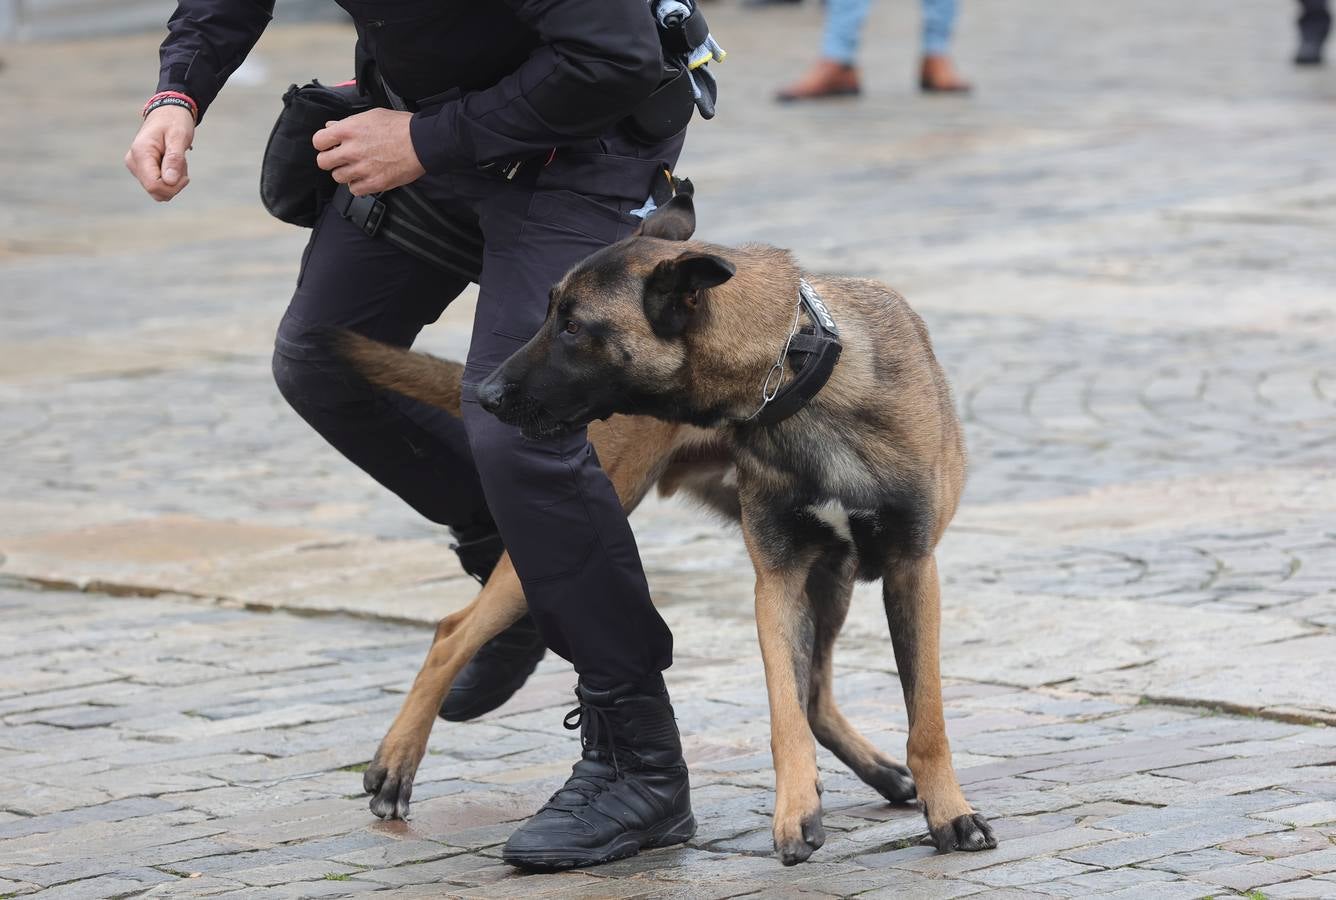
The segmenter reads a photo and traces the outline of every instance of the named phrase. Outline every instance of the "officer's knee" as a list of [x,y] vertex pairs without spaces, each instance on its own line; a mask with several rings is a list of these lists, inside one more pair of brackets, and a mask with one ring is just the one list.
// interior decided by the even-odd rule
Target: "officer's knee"
[[300,411],[309,402],[309,398],[317,388],[315,382],[319,380],[319,374],[308,360],[295,358],[285,355],[280,348],[276,348],[271,359],[271,369],[274,381],[280,393],[291,407]]
[[293,409],[309,421],[317,414],[335,414],[368,399],[360,395],[370,393],[365,385],[356,383],[345,370],[343,364],[335,360],[314,358],[299,354],[285,353],[281,345],[276,348],[271,361],[272,374],[279,392]]

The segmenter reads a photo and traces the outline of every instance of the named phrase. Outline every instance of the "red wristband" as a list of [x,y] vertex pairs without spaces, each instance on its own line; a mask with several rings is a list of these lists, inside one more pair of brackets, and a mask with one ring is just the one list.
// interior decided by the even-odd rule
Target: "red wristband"
[[155,94],[146,101],[140,116],[146,116],[157,101],[165,99],[172,98],[183,101],[188,105],[194,119],[198,122],[199,116],[198,104],[188,95],[177,91],[163,91]]

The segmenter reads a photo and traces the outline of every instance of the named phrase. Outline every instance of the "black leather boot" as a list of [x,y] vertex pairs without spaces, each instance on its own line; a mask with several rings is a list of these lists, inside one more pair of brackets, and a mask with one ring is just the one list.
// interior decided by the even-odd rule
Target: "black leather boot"
[[[457,676],[438,714],[447,721],[464,721],[478,717],[499,707],[517,691],[532,673],[546,652],[546,647],[532,618],[526,615],[485,644]],[[484,584],[505,550],[494,525],[488,523],[464,530],[454,531],[457,542],[454,546],[464,571]]]
[[600,692],[582,683],[575,689],[581,705],[566,715],[566,728],[581,727],[583,753],[566,784],[508,840],[503,852],[504,861],[524,869],[547,871],[599,864],[634,855],[642,849],[680,844],[694,835],[696,824],[691,810],[688,777],[672,707],[660,677],[650,687],[626,685]]

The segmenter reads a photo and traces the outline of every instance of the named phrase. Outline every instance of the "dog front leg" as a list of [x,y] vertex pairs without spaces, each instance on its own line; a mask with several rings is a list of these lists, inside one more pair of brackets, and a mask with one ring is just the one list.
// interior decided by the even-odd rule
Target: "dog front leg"
[[894,560],[886,570],[883,587],[883,598],[909,719],[907,761],[915,781],[933,841],[939,851],[990,849],[996,847],[996,838],[984,817],[975,813],[963,796],[954,770],[946,732],[942,699],[939,652],[940,592],[935,558],[929,556]]
[[810,692],[811,657],[815,625],[808,610],[804,589],[810,557],[791,561],[782,568],[772,568],[745,525],[744,532],[757,576],[755,592],[756,621],[764,666],[771,718],[771,745],[776,778],[776,798],[773,825],[774,845],[784,866],[802,862],[824,843],[819,777],[816,763],[815,744],[806,709]]
[[370,809],[378,818],[407,818],[414,779],[439,709],[456,676],[482,645],[520,618],[526,608],[522,587],[507,554],[503,555],[494,572],[478,596],[466,608],[441,619],[426,659],[389,730],[381,742],[371,763],[364,774],[364,790],[371,795]]

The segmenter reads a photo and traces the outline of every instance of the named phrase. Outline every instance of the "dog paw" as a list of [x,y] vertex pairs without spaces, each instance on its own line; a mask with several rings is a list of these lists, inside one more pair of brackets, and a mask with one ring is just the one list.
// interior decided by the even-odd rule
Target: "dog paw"
[[916,785],[909,768],[899,763],[884,762],[877,765],[875,769],[867,772],[863,780],[877,791],[883,798],[893,803],[910,803],[918,797]]
[[933,844],[939,852],[948,852],[953,850],[974,851],[997,848],[997,841],[991,827],[983,816],[976,813],[972,813],[959,816],[940,826],[929,826]]
[[363,782],[364,791],[372,796],[369,806],[372,813],[382,819],[407,819],[415,774],[418,760],[394,759],[395,754],[387,754],[382,745],[364,773]]
[[819,849],[825,842],[826,834],[821,818],[821,811],[819,806],[816,811],[801,817],[795,817],[784,823],[777,820],[774,831],[775,850],[784,866],[791,866],[807,860],[815,850]]

